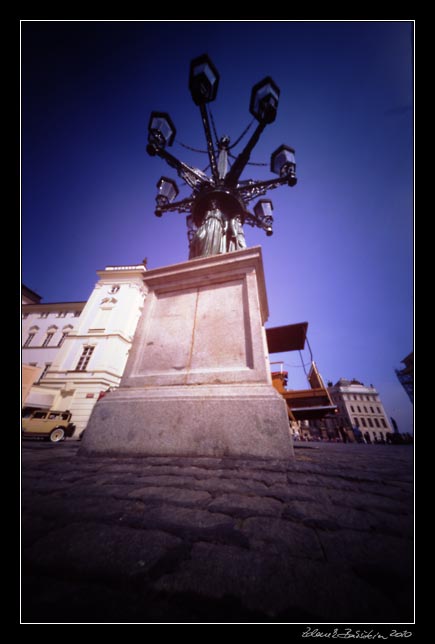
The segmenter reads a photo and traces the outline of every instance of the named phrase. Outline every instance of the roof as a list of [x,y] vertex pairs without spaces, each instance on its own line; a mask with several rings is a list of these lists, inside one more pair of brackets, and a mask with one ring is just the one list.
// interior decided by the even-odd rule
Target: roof
[[269,353],[277,353],[290,351],[301,350],[304,348],[308,326],[308,322],[300,323],[266,329],[266,335]]
[[79,301],[75,302],[55,302],[28,304],[23,304],[22,309],[29,313],[36,313],[44,311],[49,311],[66,310],[64,311],[82,310],[86,304],[86,301]]
[[41,296],[32,290],[28,287],[26,285],[22,284],[22,297],[23,303],[31,303],[36,304],[41,302],[42,296]]

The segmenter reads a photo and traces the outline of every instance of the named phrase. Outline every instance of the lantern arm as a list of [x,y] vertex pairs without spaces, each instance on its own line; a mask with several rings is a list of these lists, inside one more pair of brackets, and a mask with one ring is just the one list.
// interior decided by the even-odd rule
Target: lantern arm
[[266,194],[268,190],[275,189],[285,184],[288,184],[288,177],[280,177],[262,181],[247,181],[237,187],[238,192],[244,202],[248,202],[258,197]]
[[213,186],[214,184],[206,174],[197,168],[193,168],[185,163],[179,160],[173,155],[161,147],[151,144],[150,143],[147,148],[149,154],[158,156],[166,161],[168,165],[176,170],[179,177],[189,185],[193,190],[197,191],[206,186]]
[[249,161],[251,152],[257,143],[266,126],[266,122],[260,122],[243,150],[237,157],[225,178],[225,184],[229,187],[235,187],[245,167]]
[[177,211],[181,213],[190,213],[192,208],[193,200],[192,196],[179,201],[166,204],[161,206],[157,206],[155,212],[156,215],[159,216],[166,212],[172,212]]
[[261,219],[254,213],[249,211],[245,210],[243,223],[248,225],[252,227],[257,227],[262,229],[266,231],[270,235],[273,233],[271,232],[273,223],[273,218],[268,217]]
[[219,176],[216,158],[211,131],[209,119],[207,110],[205,104],[201,104],[199,107],[205,135],[210,165],[212,176],[216,185],[219,180]]

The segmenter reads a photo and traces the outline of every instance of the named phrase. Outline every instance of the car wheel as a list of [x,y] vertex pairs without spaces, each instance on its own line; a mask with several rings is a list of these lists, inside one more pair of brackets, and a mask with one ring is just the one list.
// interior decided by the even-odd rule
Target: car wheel
[[63,439],[65,434],[63,429],[59,427],[60,428],[56,428],[50,433],[49,438],[50,441],[55,443],[59,442]]

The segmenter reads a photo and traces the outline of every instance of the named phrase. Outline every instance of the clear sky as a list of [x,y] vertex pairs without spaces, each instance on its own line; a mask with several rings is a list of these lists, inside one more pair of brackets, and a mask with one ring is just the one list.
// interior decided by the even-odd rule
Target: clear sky
[[[188,88],[189,60],[207,52],[221,74],[217,100],[210,105],[219,135],[228,134],[234,142],[251,119],[248,109],[252,85],[270,74],[282,91],[276,121],[267,127],[250,160],[269,163],[271,152],[284,142],[296,149],[298,183],[294,188],[282,187],[267,194],[274,203],[274,235],[268,238],[262,230],[245,227],[247,245],[262,245],[270,314],[267,327],[309,321],[308,338],[323,379],[355,378],[378,389],[388,414],[397,420],[401,432],[412,431],[413,408],[393,371],[413,348],[413,28],[412,22],[226,22],[22,22],[21,36],[22,234],[22,282],[43,296],[43,302],[87,300],[97,280],[96,271],[108,265],[136,264],[147,258],[150,269],[187,260],[188,251],[184,214],[170,213],[159,219],[154,216],[156,182],[162,174],[178,179],[163,161],[146,153],[148,119],[151,110],[169,111],[178,132],[171,151],[183,160],[204,170],[208,157],[185,150],[179,143],[206,149],[198,107],[193,104]],[[290,387],[306,387],[298,354],[289,353],[272,357],[286,362]],[[268,167],[247,167],[241,178],[272,178]]]

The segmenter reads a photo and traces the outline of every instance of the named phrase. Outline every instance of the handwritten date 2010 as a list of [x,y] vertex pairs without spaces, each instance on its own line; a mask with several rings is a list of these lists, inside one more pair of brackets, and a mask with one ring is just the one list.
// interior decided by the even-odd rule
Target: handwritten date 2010
[[386,640],[390,637],[395,638],[409,638],[414,634],[410,631],[405,630],[401,631],[392,629],[388,635],[381,634],[379,631],[372,630],[355,630],[348,628],[341,630],[336,628],[331,631],[322,631],[316,628],[307,627],[307,628],[302,634],[303,639],[311,637],[316,638],[343,639],[364,639],[373,640],[377,639]]

